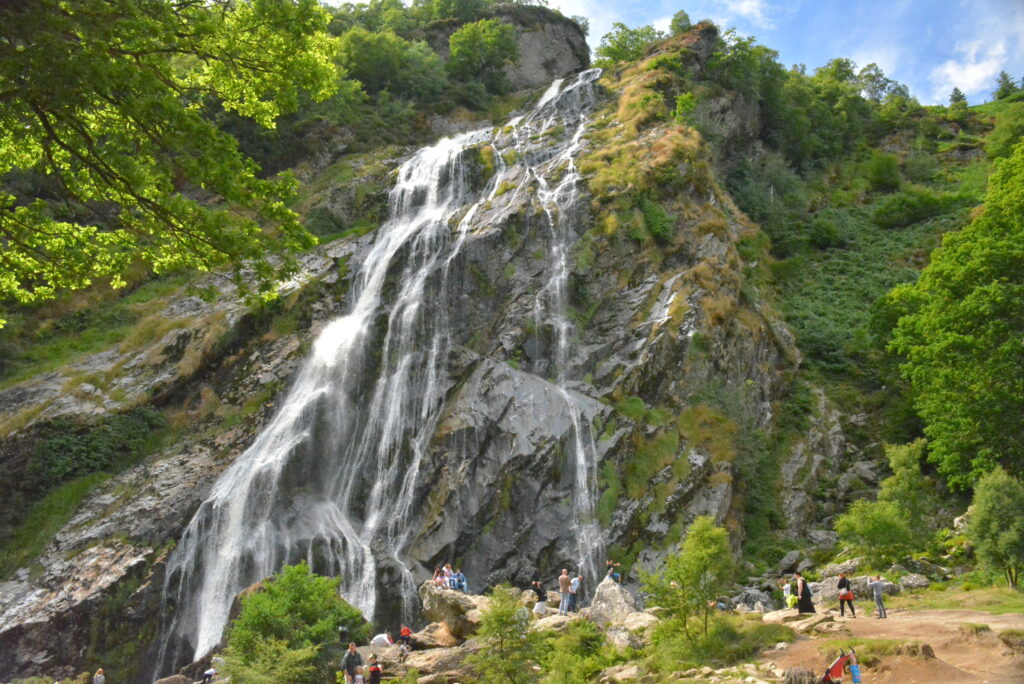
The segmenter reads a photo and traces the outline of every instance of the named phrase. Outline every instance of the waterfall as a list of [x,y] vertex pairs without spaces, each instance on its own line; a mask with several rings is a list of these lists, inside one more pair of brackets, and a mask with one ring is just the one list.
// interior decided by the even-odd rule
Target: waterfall
[[[207,654],[219,644],[233,599],[244,588],[303,558],[318,572],[342,577],[342,594],[371,620],[375,612],[380,573],[387,568],[407,610],[416,604],[414,575],[402,558],[415,526],[406,524],[419,480],[421,462],[434,434],[448,382],[445,370],[452,339],[447,303],[451,268],[468,236],[478,209],[501,193],[502,183],[525,170],[538,184],[537,196],[551,229],[552,253],[534,314],[553,327],[555,380],[575,419],[571,443],[575,465],[573,497],[578,563],[593,577],[600,535],[593,517],[596,460],[591,430],[567,389],[572,328],[566,298],[569,247],[575,239],[574,209],[579,200],[579,177],[572,159],[579,149],[599,72],[591,69],[566,85],[556,80],[530,113],[513,121],[502,131],[487,129],[448,138],[418,151],[402,164],[389,199],[389,219],[375,232],[375,241],[355,267],[347,312],[324,327],[276,414],[249,448],[224,471],[190,522],[168,561],[164,590],[167,617],[156,668],[165,671]],[[482,191],[473,191],[467,154],[481,143],[519,151],[521,162],[500,168]],[[563,125],[567,134],[552,142],[537,142],[537,132]],[[557,182],[547,180],[560,165],[568,165]]]

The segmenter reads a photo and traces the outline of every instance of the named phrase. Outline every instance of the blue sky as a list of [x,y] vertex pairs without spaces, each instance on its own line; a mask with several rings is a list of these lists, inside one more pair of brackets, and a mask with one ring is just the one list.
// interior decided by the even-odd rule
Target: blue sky
[[648,24],[667,29],[670,17],[681,8],[695,21],[707,17],[723,28],[734,27],[740,34],[756,36],[758,42],[778,51],[780,61],[787,66],[798,63],[807,64],[809,71],[835,57],[850,57],[860,66],[876,62],[889,77],[909,86],[912,93],[924,104],[946,103],[953,86],[961,88],[972,105],[990,100],[996,75],[1004,69],[1019,82],[1024,75],[1024,0],[728,0],[700,0],[677,2],[662,0],[549,0],[550,5],[568,15],[588,16],[591,27],[589,41],[594,48],[614,22],[622,22],[632,27]]

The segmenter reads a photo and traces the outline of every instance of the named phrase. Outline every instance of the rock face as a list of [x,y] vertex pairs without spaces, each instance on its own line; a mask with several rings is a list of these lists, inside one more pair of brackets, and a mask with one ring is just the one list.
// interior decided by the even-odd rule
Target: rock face
[[[588,67],[590,52],[586,38],[574,22],[563,16],[541,7],[499,5],[492,10],[495,18],[514,27],[518,58],[516,62],[507,66],[505,70],[509,85],[515,90],[534,88],[548,85],[553,79],[566,77]],[[456,22],[434,27],[426,38],[430,44],[442,57],[447,58],[449,54],[449,36],[460,27]]]

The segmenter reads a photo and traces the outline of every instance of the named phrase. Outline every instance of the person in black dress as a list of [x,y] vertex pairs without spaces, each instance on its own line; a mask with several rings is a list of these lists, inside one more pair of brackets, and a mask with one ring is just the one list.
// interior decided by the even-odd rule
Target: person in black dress
[[812,596],[810,588],[806,580],[802,577],[802,573],[796,572],[794,576],[797,584],[798,610],[799,613],[815,613],[816,611],[812,600]]

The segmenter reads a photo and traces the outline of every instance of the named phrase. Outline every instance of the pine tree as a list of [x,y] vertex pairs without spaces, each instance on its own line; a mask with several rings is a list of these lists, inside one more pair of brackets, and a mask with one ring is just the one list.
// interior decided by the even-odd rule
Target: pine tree
[[950,95],[949,100],[950,104],[952,105],[960,103],[966,103],[967,99],[963,92],[957,87],[954,87]]
[[994,92],[994,98],[998,100],[1008,97],[1019,90],[1016,84],[1010,75],[1005,71],[1001,71],[996,80],[996,89]]

